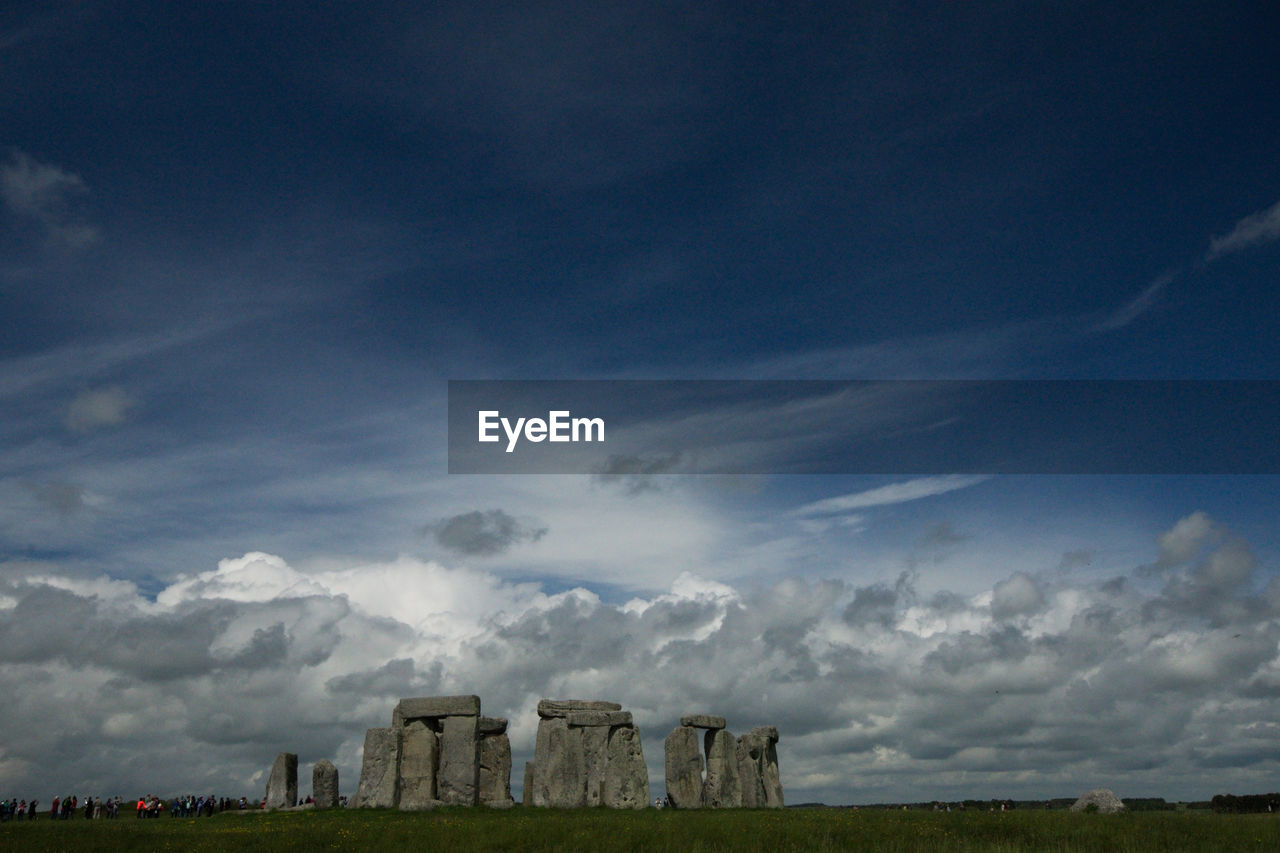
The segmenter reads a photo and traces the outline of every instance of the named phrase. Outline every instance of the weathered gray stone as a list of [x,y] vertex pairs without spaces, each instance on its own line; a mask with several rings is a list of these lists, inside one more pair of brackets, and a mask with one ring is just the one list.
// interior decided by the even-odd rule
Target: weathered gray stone
[[481,738],[479,746],[479,802],[494,807],[504,807],[513,804],[510,787],[510,777],[512,766],[510,740],[504,732],[497,734],[487,734]]
[[478,729],[481,736],[497,735],[506,734],[508,727],[508,720],[504,718],[486,717],[482,716],[479,718]]
[[522,806],[534,806],[533,797],[535,779],[535,761],[528,761],[525,765],[522,790]]
[[762,779],[765,795],[764,806],[768,808],[784,808],[784,802],[783,789],[780,777],[776,747],[776,741],[766,738],[762,771]]
[[544,700],[538,702],[537,713],[542,718],[566,717],[570,712],[579,711],[621,711],[621,704],[605,701],[577,700]]
[[1072,811],[1086,811],[1092,805],[1098,813],[1111,814],[1123,811],[1125,807],[1122,801],[1110,789],[1094,789],[1085,793],[1070,807]]
[[425,697],[401,699],[393,712],[393,721],[397,718],[403,723],[417,718],[438,718],[452,716],[480,716],[480,698],[474,695]]
[[477,805],[479,782],[478,726],[479,716],[470,716],[445,716],[440,739],[440,753],[436,782],[438,798],[445,803],[455,805]]
[[776,744],[779,740],[779,734],[778,729],[774,726],[762,726],[753,728],[749,734],[764,737]]
[[[610,728],[602,726],[591,726],[582,728],[571,728],[581,738],[584,758],[585,778],[585,792],[584,801],[586,806],[593,807],[601,805],[606,766],[608,758],[608,744]],[[567,721],[569,725],[573,726],[571,714]]]
[[585,803],[586,783],[585,759],[581,734],[585,729],[569,727],[564,717],[551,717],[540,720],[535,755],[533,804],[537,806],[568,808],[582,807]]
[[763,777],[766,750],[771,742],[768,737],[758,734],[759,729],[753,729],[751,733],[739,737],[736,748],[737,759],[742,796],[742,806],[746,808],[760,808],[765,806],[766,800]]
[[312,797],[315,809],[335,808],[339,801],[339,791],[338,770],[328,759],[322,759],[313,765],[312,782]]
[[638,809],[647,807],[649,803],[648,770],[643,757],[640,733],[634,726],[621,726],[610,730],[607,751],[607,759],[601,800],[603,805],[614,808],[629,808]]
[[633,724],[632,712],[622,711],[571,711],[566,716],[569,725],[573,727],[609,727],[629,725]]
[[722,728],[707,731],[705,736],[706,758],[706,776],[703,788],[703,806],[707,808],[741,808],[743,799],[737,759],[737,741],[730,731]]
[[683,725],[675,728],[667,737],[664,744],[666,793],[675,808],[693,809],[702,807],[703,782],[702,778],[703,760],[696,729]]
[[273,764],[266,788],[266,809],[291,808],[297,805],[297,755],[292,753],[280,753]]
[[421,719],[408,720],[401,733],[398,806],[403,810],[418,810],[430,807],[431,802],[437,800],[437,770],[440,749],[436,733]]
[[681,719],[681,725],[686,726],[714,730],[722,729],[726,728],[727,723],[725,717],[706,714],[692,714],[690,715],[684,715]]
[[361,774],[357,793],[353,802],[353,806],[368,808],[396,808],[399,800],[399,786],[401,730],[397,728],[369,728],[366,733]]

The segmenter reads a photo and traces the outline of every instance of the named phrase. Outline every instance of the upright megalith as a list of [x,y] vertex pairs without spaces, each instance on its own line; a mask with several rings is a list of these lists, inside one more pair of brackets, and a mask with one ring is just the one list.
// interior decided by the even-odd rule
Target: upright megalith
[[514,805],[510,789],[510,777],[512,765],[510,741],[506,733],[508,720],[502,718],[481,717],[479,725],[480,738],[479,757],[479,802],[498,809]]
[[541,700],[536,707],[540,718],[533,762],[526,766],[526,803],[538,806],[560,807],[601,806],[620,808],[635,808],[636,791],[642,789],[641,805],[647,804],[647,769],[640,781],[635,778],[635,756],[644,767],[639,735],[630,712],[623,711],[619,703],[595,700]]
[[436,791],[437,767],[440,749],[436,732],[423,719],[414,719],[405,724],[400,733],[401,741],[400,754],[398,807],[402,810],[418,810],[430,808],[439,804]]
[[696,729],[688,726],[677,726],[665,739],[665,770],[666,792],[673,807],[680,809],[693,809],[702,807],[703,779],[703,758]]
[[339,802],[339,780],[337,768],[328,759],[323,759],[315,763],[312,774],[312,798],[316,809],[335,808]]
[[762,805],[767,808],[784,809],[784,798],[776,748],[779,737],[776,727],[769,726],[753,729],[751,734],[763,739],[764,743],[764,755],[761,770],[764,798]]
[[479,780],[479,715],[444,716],[440,740],[440,756],[437,783],[439,798],[443,803],[459,805],[474,805],[478,804]]
[[[783,795],[776,754],[777,728],[772,726],[759,727],[735,740],[722,717],[700,714],[681,717],[681,724],[668,735],[665,745],[667,794],[676,808],[783,807]],[[698,729],[706,730],[703,739],[706,773],[702,774],[704,755],[699,752]]]
[[606,762],[601,800],[607,807],[638,809],[647,807],[649,803],[649,788],[648,771],[643,755],[640,732],[634,725],[612,727],[609,732]]
[[[413,810],[433,808],[442,804],[475,805],[481,801],[480,784],[482,753],[489,756],[490,785],[498,800],[510,801],[510,746],[505,734],[506,719],[480,717],[480,697],[473,695],[403,698],[393,708],[391,728],[367,730],[364,762],[355,805]],[[495,739],[487,748],[483,745],[487,737]]]
[[273,764],[266,788],[266,809],[291,808],[297,805],[297,772],[298,756],[292,753],[280,753]]
[[765,751],[769,740],[756,734],[752,732],[741,736],[737,740],[736,751],[742,795],[742,805],[746,808],[763,808],[766,801],[764,783],[764,769]]
[[535,775],[533,805],[566,808],[585,806],[586,786],[586,765],[582,739],[579,730],[570,728],[564,716],[541,719],[536,742],[534,764]]
[[370,728],[366,732],[361,774],[358,789],[353,804],[358,807],[369,808],[396,808],[399,802],[399,785],[401,757],[401,729],[397,727],[387,728]]
[[738,768],[736,740],[727,727],[707,730],[705,737],[706,759],[706,773],[702,796],[703,806],[707,808],[738,808],[742,806],[743,798]]

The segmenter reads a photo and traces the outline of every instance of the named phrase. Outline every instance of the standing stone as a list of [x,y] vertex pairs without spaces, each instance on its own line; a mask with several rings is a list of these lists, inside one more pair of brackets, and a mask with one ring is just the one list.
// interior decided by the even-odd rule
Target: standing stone
[[[512,766],[510,741],[507,733],[487,734],[480,739],[479,754],[479,801],[489,806],[503,808],[514,804],[510,789],[510,777]],[[505,733],[505,719],[502,727]]]
[[703,806],[709,808],[741,808],[743,800],[742,789],[738,769],[736,738],[726,729],[708,729],[705,738],[707,758],[705,782],[703,786]]
[[291,808],[297,805],[297,755],[292,753],[280,753],[274,762],[266,788],[266,809],[284,808]]
[[366,733],[361,775],[355,803],[360,808],[395,808],[399,800],[399,787],[401,732],[399,728],[369,728]]
[[533,806],[534,804],[535,766],[535,761],[528,761],[525,765],[522,789],[522,806]]
[[691,727],[677,726],[667,737],[664,744],[666,793],[675,808],[693,809],[702,807],[703,783],[702,779],[703,759],[698,741],[697,730]]
[[585,783],[585,806],[592,807],[601,805],[608,753],[608,744],[610,728],[606,726],[593,726],[577,728],[572,727],[572,715],[569,719],[572,730],[577,731],[582,740],[584,759]]
[[644,760],[639,730],[632,726],[620,726],[610,730],[607,752],[607,760],[602,795],[602,803],[608,807],[638,809],[647,807],[649,803],[648,770]]
[[437,767],[440,751],[436,733],[421,718],[408,721],[401,733],[398,806],[402,810],[418,810],[437,806]]
[[762,776],[765,798],[763,805],[768,808],[784,808],[783,790],[780,777],[776,747],[776,738],[772,739],[766,739]]
[[338,770],[328,759],[322,759],[314,764],[312,778],[312,798],[316,809],[334,808],[338,805],[339,793]]
[[436,782],[439,799],[446,804],[463,805],[477,805],[479,782],[478,725],[479,715],[469,716],[447,716],[443,718],[443,727],[440,740],[439,768]]
[[586,772],[581,729],[569,727],[564,717],[545,717],[540,721],[534,762],[535,773],[533,805],[564,808],[575,808],[585,805]]
[[765,755],[768,739],[757,734],[753,732],[742,736],[738,739],[736,751],[742,795],[742,806],[746,808],[760,808],[765,806],[766,800],[763,777]]

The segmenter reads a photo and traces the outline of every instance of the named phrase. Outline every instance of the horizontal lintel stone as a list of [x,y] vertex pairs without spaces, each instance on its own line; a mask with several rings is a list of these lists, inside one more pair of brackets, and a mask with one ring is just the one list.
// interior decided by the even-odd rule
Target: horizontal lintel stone
[[601,727],[626,726],[633,725],[632,713],[627,711],[575,711],[567,713],[567,724],[572,727]]
[[453,716],[480,716],[480,697],[473,695],[455,696],[424,697],[401,699],[395,710],[395,716],[402,721],[424,718],[435,718]]
[[479,720],[479,732],[483,735],[495,735],[507,733],[508,725],[508,719],[499,717],[486,717],[482,716]]
[[690,727],[717,730],[726,728],[727,722],[725,717],[705,714],[691,714],[682,716],[681,721],[681,725]]
[[775,743],[779,741],[779,733],[777,727],[772,725],[756,727],[751,730],[750,734],[758,736],[764,737]]
[[545,718],[567,717],[569,713],[577,711],[621,711],[622,707],[619,703],[604,701],[582,700],[551,700],[545,699],[538,702],[537,712],[540,717]]

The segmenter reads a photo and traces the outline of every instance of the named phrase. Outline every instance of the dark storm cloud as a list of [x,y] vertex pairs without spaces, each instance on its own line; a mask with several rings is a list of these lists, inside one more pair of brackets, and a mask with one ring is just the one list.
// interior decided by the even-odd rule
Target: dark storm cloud
[[503,553],[516,544],[539,541],[549,530],[544,526],[538,526],[536,522],[518,519],[499,509],[484,511],[477,510],[453,516],[431,524],[427,528],[438,544],[456,552],[473,556],[491,556]]

